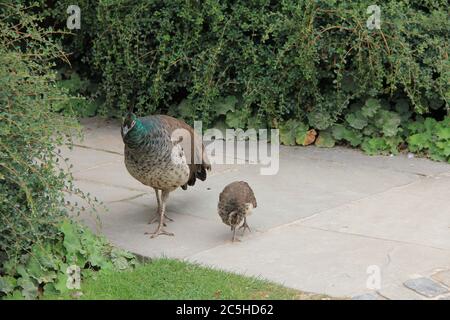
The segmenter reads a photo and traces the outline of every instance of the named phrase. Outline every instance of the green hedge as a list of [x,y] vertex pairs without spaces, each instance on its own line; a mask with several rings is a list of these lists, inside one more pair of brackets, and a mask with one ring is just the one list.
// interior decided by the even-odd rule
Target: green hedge
[[421,114],[437,109],[449,111],[450,83],[448,52],[450,23],[447,1],[386,1],[381,4],[382,30],[368,30],[365,23],[369,16],[366,11],[373,1],[346,2],[329,0],[239,1],[208,0],[204,1],[163,0],[147,1],[103,0],[98,3],[96,24],[99,34],[94,38],[93,63],[102,75],[102,88],[106,97],[105,112],[117,114],[128,109],[133,96],[137,95],[137,106],[140,113],[167,112],[191,120],[199,117],[211,125],[221,120],[231,127],[275,126],[288,119],[298,119],[319,130],[325,129],[341,119],[354,103],[364,104],[368,98],[375,97],[392,107],[401,100],[409,110]]
[[[205,121],[204,126],[250,128],[271,127],[280,128],[282,143],[289,145],[315,143],[323,148],[342,143],[361,148],[368,154],[395,153],[409,146],[413,132],[410,128],[413,122],[424,124],[425,119],[433,118],[446,132],[450,107],[449,10],[447,1],[420,1],[398,0],[381,2],[381,29],[369,30],[366,25],[369,15],[366,10],[374,1],[294,0],[272,1],[207,0],[203,1],[165,0],[136,1],[128,0],[81,0],[79,4],[82,14],[81,30],[76,30],[62,37],[65,50],[71,53],[72,68],[60,66],[61,81],[59,85],[68,89],[71,94],[80,94],[96,98],[83,104],[73,103],[60,111],[74,110],[81,116],[100,114],[121,117],[132,104],[138,114],[167,113],[192,123],[193,119]],[[44,24],[65,28],[66,10],[71,1],[65,0],[55,3],[40,0]],[[410,149],[437,159],[450,160],[450,152],[446,146],[450,142],[434,134],[427,135],[427,142]]]

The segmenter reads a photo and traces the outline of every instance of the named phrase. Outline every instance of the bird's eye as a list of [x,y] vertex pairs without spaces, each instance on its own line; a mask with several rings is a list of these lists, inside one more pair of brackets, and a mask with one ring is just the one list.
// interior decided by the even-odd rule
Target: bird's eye
[[133,120],[131,124],[130,128],[133,128],[135,124],[135,120]]

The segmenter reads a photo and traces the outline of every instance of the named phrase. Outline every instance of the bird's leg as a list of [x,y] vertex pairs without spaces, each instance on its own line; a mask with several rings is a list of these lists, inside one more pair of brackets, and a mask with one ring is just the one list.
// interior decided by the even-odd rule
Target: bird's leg
[[152,224],[157,221],[159,220],[160,216],[161,205],[161,201],[159,191],[158,189],[154,188],[155,193],[157,201],[157,205],[158,205],[157,209],[156,214],[154,217],[149,220],[148,224]]
[[[167,192],[166,194],[165,192],[165,196],[163,192],[162,194],[162,201],[164,201],[164,218],[172,222],[175,221],[172,218],[168,217],[165,211],[166,206],[166,202],[168,198],[169,194],[169,192]],[[166,224],[163,225],[166,226]]]
[[[157,200],[158,207],[155,216],[149,220],[148,224],[152,224],[155,222],[160,220],[161,201],[160,189],[154,189]],[[175,221],[172,219],[166,215],[165,214],[165,218],[172,222]],[[165,226],[166,226],[165,222],[164,225]]]
[[164,228],[164,221],[165,213],[166,203],[169,193],[168,191],[162,191],[161,199],[161,203],[160,218],[158,227],[154,233],[152,233],[151,238],[154,238],[161,234],[164,235],[172,236],[175,234],[165,231]]
[[246,221],[246,217],[244,217],[244,221],[243,225],[238,229],[243,229],[243,234],[244,234],[246,229],[248,229],[249,232],[251,232],[251,230]]
[[232,238],[232,242],[235,242],[236,231],[236,227],[234,225],[232,228],[233,234]]

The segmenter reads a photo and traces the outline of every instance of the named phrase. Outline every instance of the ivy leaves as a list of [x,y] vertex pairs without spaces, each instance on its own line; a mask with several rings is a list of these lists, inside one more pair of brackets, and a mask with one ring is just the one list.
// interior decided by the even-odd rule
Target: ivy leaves
[[446,161],[450,163],[450,116],[447,116],[444,120],[439,122],[431,118],[414,122],[407,126],[410,133],[410,135],[407,140],[409,148],[412,152],[420,152],[430,157],[431,159],[439,161]]
[[354,147],[360,147],[367,155],[386,154],[397,154],[400,146],[407,142],[409,151],[422,153],[434,160],[450,162],[450,116],[439,122],[431,118],[422,119],[414,122],[410,121],[411,114],[407,100],[399,99],[395,104],[393,110],[389,110],[387,106],[377,99],[369,98],[361,108],[350,108],[343,123],[334,125],[329,129],[319,132],[319,136],[316,141],[316,145],[320,147],[333,147],[336,141],[343,141]]
[[334,147],[336,141],[333,136],[332,132],[329,130],[325,130],[320,132],[318,137],[315,142],[315,145],[319,147],[323,147],[328,148]]
[[96,270],[106,270],[110,269],[125,270],[133,267],[136,263],[135,257],[127,252],[110,246],[104,238],[95,235],[87,229],[69,220],[64,220],[59,227],[61,238],[44,244],[35,244],[29,254],[22,256],[21,260],[17,265],[11,261],[4,264],[5,275],[0,277],[0,292],[8,298],[15,298],[36,299],[43,291],[43,294],[65,293],[71,291],[67,284],[69,279],[68,270],[69,266],[78,266],[81,272],[80,277],[88,277]]
[[396,113],[391,111],[381,110],[376,114],[376,117],[374,119],[374,124],[381,132],[385,137],[393,137],[397,135],[400,131],[401,117]]
[[367,117],[362,114],[362,111],[358,111],[356,112],[347,114],[345,117],[346,120],[350,127],[359,130],[363,129],[368,123],[368,121]]
[[316,135],[316,131],[313,129],[309,130],[309,127],[305,124],[299,121],[291,119],[287,121],[282,125],[280,127],[280,140],[282,144],[287,145],[308,145],[314,142]]
[[[389,105],[375,98],[368,98],[363,105],[357,104],[353,104],[348,110],[342,123],[334,124],[330,128],[320,131],[318,136],[315,140],[315,145],[319,147],[332,147],[338,142],[343,142],[348,144],[353,147],[360,147],[365,152],[370,155],[391,153],[394,154],[398,153],[398,147],[403,141],[401,134],[403,131],[402,126],[402,116],[401,112],[407,112],[400,103],[396,105],[400,111],[395,111],[389,110]],[[310,131],[307,125],[294,120],[290,120],[280,126],[280,139],[283,144],[290,145],[307,145],[306,137]]]
[[379,102],[378,100],[373,98],[369,98],[361,109],[361,114],[365,117],[370,118],[374,116],[380,108],[381,107]]
[[338,141],[344,141],[355,147],[360,146],[366,153],[370,155],[388,153],[397,153],[399,144],[403,141],[398,135],[402,132],[401,125],[401,117],[398,112],[387,110],[378,99],[368,98],[364,105],[359,108],[350,108],[349,113],[346,114],[344,123],[333,125],[330,131],[324,135],[324,139],[329,140],[326,144],[321,141],[316,145],[321,146],[334,146],[330,139],[331,137]]
[[336,124],[338,125],[333,126],[331,130],[332,130],[332,137],[338,141],[343,140],[348,142],[351,146],[356,147],[360,145],[362,141],[362,133],[358,131],[347,126],[340,124]]
[[292,146],[298,144],[302,144],[308,130],[308,126],[303,123],[299,121],[293,120],[292,119],[287,121],[282,125],[280,127],[280,140],[282,144]]

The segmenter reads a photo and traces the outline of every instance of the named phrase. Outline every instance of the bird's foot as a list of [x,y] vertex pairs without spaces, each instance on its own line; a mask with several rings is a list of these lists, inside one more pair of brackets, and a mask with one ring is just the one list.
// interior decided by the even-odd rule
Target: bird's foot
[[242,235],[243,234],[244,234],[246,229],[248,229],[249,232],[251,232],[251,230],[247,223],[245,221],[244,224],[238,229],[243,229]]
[[174,236],[174,233],[167,232],[167,231],[162,228],[162,226],[160,226],[156,231],[152,233],[148,232],[145,232],[146,235],[151,235],[150,238],[152,238],[152,239],[160,235]]

